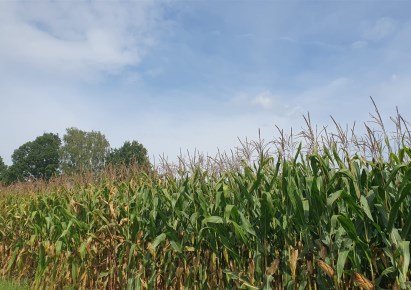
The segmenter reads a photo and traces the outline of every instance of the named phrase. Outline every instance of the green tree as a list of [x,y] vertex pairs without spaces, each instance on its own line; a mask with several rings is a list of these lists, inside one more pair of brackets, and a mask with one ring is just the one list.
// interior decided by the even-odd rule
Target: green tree
[[145,165],[149,163],[148,155],[147,154],[147,149],[143,145],[136,141],[131,141],[133,142],[125,141],[123,146],[117,149],[113,149],[108,156],[107,161],[108,164],[117,165],[123,164],[128,166],[128,165],[132,164]]
[[59,149],[61,144],[61,140],[57,134],[50,133],[46,133],[38,137],[33,141],[27,142],[14,151],[12,158],[13,164],[8,168],[5,179],[7,183],[18,181],[25,181],[32,178],[49,180],[54,175],[58,173],[59,163]]
[[4,162],[1,156],[0,157],[0,183],[5,183],[6,181],[7,167]]
[[75,128],[67,128],[66,133],[63,137],[63,141],[64,143],[61,149],[61,162],[63,173],[69,174],[86,171],[98,172],[100,170],[104,167],[106,158],[109,152],[110,145],[105,136],[101,133],[97,131],[86,132]]

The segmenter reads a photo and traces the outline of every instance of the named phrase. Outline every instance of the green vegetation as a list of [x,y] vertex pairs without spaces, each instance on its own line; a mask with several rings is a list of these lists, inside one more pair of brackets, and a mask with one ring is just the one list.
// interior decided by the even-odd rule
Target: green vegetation
[[127,166],[133,166],[137,165],[148,169],[150,166],[146,148],[137,141],[125,142],[121,148],[110,148],[110,145],[103,133],[96,131],[87,132],[74,128],[67,128],[66,133],[63,137],[63,145],[57,134],[50,133],[46,133],[32,141],[27,142],[14,151],[12,157],[13,164],[9,167],[4,164],[2,157],[0,157],[0,184],[5,184],[9,185],[18,182],[42,180],[49,181],[52,177],[63,176],[68,176],[91,173],[98,174],[109,167],[126,165]]
[[76,128],[68,128],[63,138],[64,143],[61,149],[61,165],[64,173],[69,174],[77,173],[87,171],[98,172],[104,167],[105,161],[110,149],[110,145],[106,138],[102,133],[94,131],[88,132],[83,131]]
[[28,142],[24,144],[14,151],[13,156],[12,154],[13,165],[8,168],[5,177],[6,183],[10,183],[18,181],[22,181],[34,179],[41,179],[48,180],[57,172],[59,165],[59,148],[61,141],[57,135],[50,133],[46,133],[41,136],[37,137],[34,141]]
[[24,283],[18,283],[10,281],[4,280],[0,280],[0,290],[28,290],[30,289],[28,285]]
[[250,287],[272,289],[307,287],[313,288],[315,284],[322,288],[349,289],[362,282],[386,288],[396,284],[409,288],[410,195],[411,183],[410,164],[404,159],[411,157],[411,150],[404,148],[387,163],[375,163],[355,157],[343,162],[334,149],[323,155],[314,154],[288,161],[281,159],[261,158],[256,166],[244,166],[242,171],[224,173],[220,176],[210,176],[199,169],[188,175],[159,178],[142,175],[121,183],[110,182],[52,193],[29,196],[2,195],[0,230],[1,238],[0,261],[7,277],[31,279],[34,289],[51,288],[59,289],[66,285],[73,285],[77,288],[94,289],[128,287],[142,289],[187,287],[191,289]]
[[0,157],[0,184],[3,183],[5,183],[6,180],[4,179],[6,178],[7,166],[5,165],[3,160],[1,156]]
[[62,289],[67,286],[76,289],[363,289],[410,289],[411,191],[411,155],[409,131],[402,132],[401,122],[396,126],[399,139],[388,139],[384,127],[380,136],[373,132],[371,142],[361,142],[370,139],[357,137],[346,143],[347,136],[337,124],[338,133],[320,139],[314,134],[309,117],[306,117],[308,128],[301,133],[302,142],[296,145],[291,135],[287,136],[281,130],[279,139],[269,143],[260,140],[256,142],[244,142],[234,155],[221,154],[212,159],[197,154],[186,160],[181,156],[176,166],[165,163],[154,171],[144,172],[124,167],[125,172],[112,174],[107,171],[93,182],[61,180],[56,184],[18,186],[0,189],[0,265],[3,277],[16,280],[27,279],[33,289]]
[[146,148],[141,144],[136,141],[131,141],[133,142],[126,141],[121,148],[111,150],[107,158],[107,163],[114,166],[123,165],[129,166],[135,164],[141,165],[145,165],[149,164],[149,161]]

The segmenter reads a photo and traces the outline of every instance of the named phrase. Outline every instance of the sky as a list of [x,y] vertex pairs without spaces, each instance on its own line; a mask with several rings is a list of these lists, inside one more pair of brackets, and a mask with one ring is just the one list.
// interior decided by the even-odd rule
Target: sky
[[9,166],[13,150],[47,132],[58,133],[61,138],[68,127],[75,127],[87,131],[95,130],[104,133],[113,148],[118,148],[126,141],[136,140],[147,147],[151,159],[163,155],[173,161],[180,152],[197,150],[214,155],[218,150],[229,150],[239,145],[238,139],[256,139],[259,133],[267,140],[275,138],[278,127],[296,132],[304,126],[303,115],[309,112],[313,123],[323,126],[332,126],[331,114],[341,125],[366,122],[374,109],[369,97],[374,98],[385,120],[395,113],[396,105],[405,119],[411,120],[411,1],[346,0],[312,1],[172,1],[58,1],[36,0],[26,1],[0,0],[0,155]]

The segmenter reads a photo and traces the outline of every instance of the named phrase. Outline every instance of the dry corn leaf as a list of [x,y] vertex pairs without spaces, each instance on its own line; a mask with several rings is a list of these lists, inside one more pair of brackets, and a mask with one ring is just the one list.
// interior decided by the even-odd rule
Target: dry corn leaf
[[279,268],[280,263],[280,259],[278,258],[277,258],[271,263],[270,267],[267,267],[266,270],[266,275],[268,275],[268,276],[276,274]]
[[156,253],[155,249],[151,243],[152,242],[148,242],[147,245],[147,249],[154,258],[156,254]]
[[175,277],[176,275],[176,278],[180,278],[183,272],[184,272],[184,268],[180,266],[176,269]]
[[360,274],[361,273],[354,272],[352,278],[354,283],[355,283],[360,287],[364,288],[366,290],[373,290],[374,288],[374,286],[371,281],[367,279],[364,275]]
[[313,275],[314,272],[312,260],[307,260],[306,264],[307,266],[307,272],[311,275]]
[[254,278],[255,266],[254,259],[250,259],[249,262],[248,268],[250,280],[251,283],[254,284]]
[[293,279],[295,279],[296,275],[297,262],[298,258],[298,249],[293,249],[293,247],[290,251],[290,256],[289,260],[290,264],[290,267]]
[[114,208],[114,204],[113,201],[111,201],[109,202],[110,214],[113,219],[117,218],[116,217],[116,213]]
[[335,272],[333,268],[329,265],[323,261],[322,260],[318,260],[317,263],[318,267],[320,267],[327,275],[328,276],[331,278],[333,278]]

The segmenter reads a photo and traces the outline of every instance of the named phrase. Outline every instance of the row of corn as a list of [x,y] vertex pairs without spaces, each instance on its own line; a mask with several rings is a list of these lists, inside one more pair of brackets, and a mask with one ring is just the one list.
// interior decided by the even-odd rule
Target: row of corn
[[385,161],[371,161],[347,154],[343,157],[334,150],[324,148],[324,154],[297,154],[293,160],[262,156],[257,163],[245,165],[239,170],[212,175],[200,169],[175,177],[154,177],[140,174],[128,182],[105,181],[100,184],[86,184],[80,187],[33,195],[13,195],[2,192],[0,198],[0,276],[17,280],[28,279],[33,289],[354,289],[411,289],[411,283],[409,242],[411,238],[411,172],[410,167],[411,149],[404,147]]

